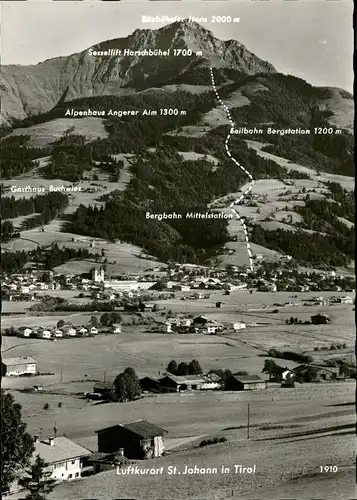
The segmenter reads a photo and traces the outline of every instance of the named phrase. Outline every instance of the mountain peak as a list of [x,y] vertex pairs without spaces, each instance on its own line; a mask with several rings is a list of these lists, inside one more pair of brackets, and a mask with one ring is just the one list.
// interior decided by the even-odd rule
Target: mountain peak
[[[212,67],[223,71],[227,69],[250,75],[258,73],[276,73],[275,68],[269,63],[260,59],[239,42],[232,40],[226,41],[216,38],[212,32],[197,22],[187,19],[183,19],[156,29],[138,29],[125,38],[111,39],[92,46],[94,50],[105,51],[109,49],[118,49],[119,56],[93,56],[89,54],[89,48],[79,53],[51,59],[33,66],[18,68],[10,66],[3,66],[1,83],[3,92],[2,100],[4,117],[22,119],[32,115],[47,111],[56,105],[66,91],[66,100],[103,94],[116,95],[123,93],[123,89],[147,89],[173,83],[178,79],[182,82],[189,79],[192,84],[199,69],[205,70]],[[140,55],[143,51],[170,51],[170,57]],[[136,54],[130,56],[120,55],[127,49]],[[207,71],[207,82],[199,84],[210,86],[209,74]],[[179,55],[177,49],[183,50]],[[21,83],[15,83],[18,79]]]

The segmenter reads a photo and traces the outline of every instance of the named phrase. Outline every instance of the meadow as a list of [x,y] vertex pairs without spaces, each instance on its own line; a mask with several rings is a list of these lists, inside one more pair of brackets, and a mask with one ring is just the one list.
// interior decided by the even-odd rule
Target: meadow
[[24,128],[18,128],[11,132],[10,136],[25,135],[29,135],[31,139],[31,144],[35,147],[45,147],[57,140],[60,139],[67,130],[74,128],[73,134],[84,135],[90,140],[94,140],[98,138],[106,138],[108,134],[105,129],[104,124],[104,120],[92,117],[85,117],[80,119],[70,118],[63,118],[55,119],[43,124],[39,124]]
[[[23,404],[25,417],[29,422],[29,427],[34,433],[41,426],[45,435],[52,431],[54,420],[59,431],[92,450],[96,450],[96,438],[94,431],[106,426],[139,418],[145,418],[167,429],[168,455],[145,463],[145,467],[164,467],[163,476],[118,476],[113,472],[107,472],[69,484],[64,484],[55,489],[50,498],[55,499],[89,498],[112,499],[120,488],[121,498],[157,498],[157,490],[165,498],[175,499],[194,498],[216,499],[231,498],[285,498],[260,495],[266,490],[285,492],[290,499],[292,490],[297,492],[295,483],[302,475],[310,475],[320,485],[319,498],[336,499],[335,492],[349,492],[344,498],[352,498],[353,482],[346,481],[332,489],[327,488],[319,473],[321,463],[337,465],[345,476],[353,465],[353,448],[351,436],[354,431],[353,382],[321,384],[305,384],[294,390],[282,390],[277,387],[251,393],[204,393],[160,395],[125,404],[92,405],[79,400],[80,408],[73,408],[64,396],[60,396],[63,403],[62,408],[54,408],[59,397],[54,395],[47,413],[40,409],[46,400],[46,395],[25,395],[16,393],[16,399]],[[182,472],[185,466],[212,467],[229,467],[232,471],[228,474],[199,475],[185,476],[181,474],[169,476],[166,469],[169,465],[176,466]],[[228,442],[202,448],[196,447],[203,436],[225,436]],[[234,464],[256,465],[257,472],[254,476],[232,474]],[[248,402],[250,406],[250,435],[247,439],[247,406]],[[186,444],[182,445],[182,438],[186,438]],[[312,482],[310,490],[317,487]]]
[[[353,359],[355,332],[353,306],[345,304],[325,305],[317,308],[304,305],[306,300],[313,297],[316,293],[299,293],[295,299],[288,292],[258,292],[236,291],[227,296],[220,292],[211,293],[209,299],[181,300],[184,292],[177,293],[175,298],[166,300],[151,300],[158,305],[158,313],[145,313],[143,317],[150,318],[153,323],[163,323],[168,312],[193,317],[200,314],[223,324],[226,328],[220,335],[205,335],[195,334],[177,335],[153,332],[150,325],[130,324],[139,322],[137,317],[125,314],[122,334],[100,336],[91,338],[60,339],[57,343],[39,339],[22,339],[11,337],[3,337],[2,352],[11,347],[11,356],[32,356],[37,359],[42,372],[58,372],[58,367],[63,363],[63,376],[68,380],[83,378],[85,374],[92,377],[99,377],[105,369],[108,375],[114,376],[128,366],[132,366],[142,375],[154,375],[163,370],[171,358],[186,362],[197,358],[205,371],[214,368],[230,369],[234,371],[245,370],[252,374],[260,374],[264,364],[264,359],[270,349],[291,349],[299,352],[306,351],[320,361],[336,356],[348,356]],[[3,317],[1,328],[42,325],[53,326],[61,319],[66,319],[76,326],[87,324],[94,312],[56,313],[34,316],[27,311],[25,315]],[[326,325],[285,325],[291,316],[305,321],[318,312],[327,313],[331,318],[331,323]],[[232,329],[232,324],[237,321],[247,322],[248,327],[235,333]],[[50,292],[55,295],[64,295],[72,301],[77,292]],[[15,305],[29,307],[30,303],[13,303],[8,306],[14,313]],[[330,350],[331,344],[347,344],[341,350]],[[11,384],[21,387],[24,379],[11,379]],[[339,295],[335,292],[318,292],[323,297]],[[280,363],[290,367],[297,365],[282,359]],[[220,300],[224,302],[221,308],[216,308],[215,303]],[[314,351],[315,347],[324,347],[324,350]]]

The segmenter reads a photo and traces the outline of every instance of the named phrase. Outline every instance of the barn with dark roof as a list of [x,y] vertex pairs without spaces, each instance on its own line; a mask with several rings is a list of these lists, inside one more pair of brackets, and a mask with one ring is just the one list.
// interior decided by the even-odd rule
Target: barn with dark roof
[[126,457],[130,459],[141,459],[157,457],[161,456],[164,450],[164,441],[163,437],[168,431],[143,419],[132,422],[116,425],[96,431],[98,439],[98,451],[105,453],[114,453],[121,449]]
[[247,390],[266,389],[267,385],[267,382],[256,375],[233,375],[227,379],[226,384],[226,390],[232,391],[237,390]]

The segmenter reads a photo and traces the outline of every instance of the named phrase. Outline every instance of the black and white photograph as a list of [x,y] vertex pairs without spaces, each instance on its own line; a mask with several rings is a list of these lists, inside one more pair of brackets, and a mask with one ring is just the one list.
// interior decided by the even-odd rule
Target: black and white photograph
[[353,3],[348,1],[117,1],[8,1],[1,2],[0,146],[1,190],[1,495],[9,500],[349,500],[356,498],[354,448],[356,369],[355,342],[355,195],[353,69]]

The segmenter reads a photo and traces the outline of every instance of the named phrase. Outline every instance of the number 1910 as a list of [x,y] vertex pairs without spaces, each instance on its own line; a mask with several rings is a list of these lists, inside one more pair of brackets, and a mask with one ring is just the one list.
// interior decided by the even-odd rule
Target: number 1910
[[338,471],[338,467],[337,466],[327,465],[325,466],[320,466],[320,472],[326,473],[331,472],[336,472]]

